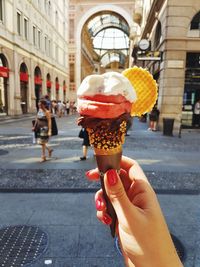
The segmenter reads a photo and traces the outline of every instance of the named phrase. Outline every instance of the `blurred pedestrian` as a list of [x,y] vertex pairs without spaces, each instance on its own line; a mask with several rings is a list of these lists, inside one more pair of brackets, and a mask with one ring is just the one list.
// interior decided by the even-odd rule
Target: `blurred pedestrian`
[[36,132],[36,136],[37,142],[40,146],[41,145],[42,150],[41,161],[39,162],[45,162],[46,160],[46,149],[48,152],[48,156],[51,157],[52,155],[53,149],[47,146],[49,139],[49,138],[51,135],[51,113],[47,108],[47,104],[45,99],[40,99],[39,103],[38,104],[39,109],[36,118],[35,123],[33,126],[32,130]]
[[66,110],[68,116],[70,113],[70,104],[68,100],[66,103]]
[[81,128],[81,129],[79,133],[79,138],[82,138],[83,139],[82,148],[83,156],[79,158],[81,159],[79,160],[86,160],[87,158],[88,147],[90,146],[89,137],[87,130],[85,128]]
[[200,98],[196,103],[194,107],[194,126],[196,127],[200,127]]
[[157,125],[159,117],[160,112],[155,105],[150,113],[149,118],[150,122],[148,130],[157,131]]

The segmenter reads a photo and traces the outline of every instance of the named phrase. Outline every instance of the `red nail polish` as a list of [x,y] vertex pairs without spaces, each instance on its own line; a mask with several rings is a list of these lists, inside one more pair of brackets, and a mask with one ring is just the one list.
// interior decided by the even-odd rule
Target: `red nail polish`
[[116,170],[112,169],[111,169],[107,171],[107,174],[108,182],[110,186],[114,186],[117,182],[118,179]]
[[90,170],[85,173],[85,174],[88,179],[93,180],[98,180],[99,178],[99,174],[94,170]]
[[98,211],[102,211],[104,208],[103,203],[101,199],[97,199],[95,203],[96,204],[96,208]]
[[105,214],[102,219],[103,221],[103,223],[107,224],[105,225],[110,225],[112,223],[112,219],[109,215]]

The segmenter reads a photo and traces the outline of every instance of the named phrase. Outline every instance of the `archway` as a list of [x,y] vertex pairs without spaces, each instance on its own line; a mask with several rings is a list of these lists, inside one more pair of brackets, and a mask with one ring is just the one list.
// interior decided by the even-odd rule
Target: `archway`
[[120,15],[114,12],[109,11],[99,12],[95,14],[87,20],[83,28],[82,33],[81,40],[83,44],[83,47],[81,51],[81,62],[82,60],[81,79],[93,73],[98,73],[100,74],[107,71],[111,69],[118,72],[120,68],[126,68],[127,64],[129,61],[129,34],[130,30],[127,21]]
[[81,34],[84,26],[86,22],[91,17],[95,14],[102,12],[105,12],[110,11],[108,12],[113,12],[120,15],[121,17],[126,18],[127,23],[130,29],[131,28],[135,25],[134,24],[131,14],[130,14],[124,9],[120,7],[115,5],[111,5],[105,4],[106,5],[97,6],[87,11],[81,18],[77,26],[76,31],[76,75],[75,73],[76,79],[76,87],[78,87],[81,81],[81,63],[82,65],[81,58]]
[[50,100],[51,98],[51,89],[52,85],[51,78],[50,74],[48,73],[46,78],[46,82],[47,94],[49,97]]
[[20,67],[20,89],[21,101],[21,105],[22,113],[25,114],[28,112],[28,72],[27,67],[25,63],[22,63]]
[[37,111],[38,109],[38,103],[41,96],[42,88],[42,80],[41,71],[39,67],[38,66],[35,68],[34,75],[35,89],[36,105]]
[[190,25],[190,30],[200,30],[200,10],[193,18]]
[[55,82],[56,96],[56,101],[57,101],[61,100],[59,98],[59,90],[60,88],[59,81],[58,77],[56,77]]
[[9,72],[8,63],[6,57],[2,54],[0,54],[0,113],[3,114],[8,115],[8,88],[9,76]]
[[64,79],[63,84],[63,101],[67,102],[66,101],[66,81]]

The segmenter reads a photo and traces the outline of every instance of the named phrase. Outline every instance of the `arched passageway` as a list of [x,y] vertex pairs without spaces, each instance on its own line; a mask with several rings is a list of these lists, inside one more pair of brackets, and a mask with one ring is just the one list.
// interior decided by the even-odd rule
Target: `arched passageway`
[[28,81],[29,77],[28,76],[28,72],[27,67],[25,63],[22,63],[20,67],[20,91],[21,101],[21,105],[22,113],[25,114],[28,112]]
[[52,95],[51,89],[52,91],[52,86],[51,77],[49,73],[48,72],[46,79],[46,86],[47,94],[49,97],[50,100],[51,98],[51,93]]
[[129,56],[129,26],[126,20],[119,14],[114,12],[108,11],[103,11],[95,14],[90,17],[86,22],[82,30],[81,39],[82,43],[81,56],[82,67],[81,72],[81,79],[85,78],[84,77],[93,73],[102,73],[111,70],[119,71],[124,68],[128,66]]
[[38,66],[35,68],[34,75],[35,91],[36,103],[36,107],[38,111],[38,103],[41,96],[42,90],[42,77],[40,68]]
[[7,115],[8,113],[8,100],[9,76],[9,72],[8,63],[6,57],[5,58],[4,54],[0,54],[0,114],[4,114]]

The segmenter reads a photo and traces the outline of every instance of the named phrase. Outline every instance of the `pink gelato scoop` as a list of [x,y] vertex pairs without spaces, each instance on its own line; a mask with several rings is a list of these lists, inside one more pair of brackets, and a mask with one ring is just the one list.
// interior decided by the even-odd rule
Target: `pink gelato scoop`
[[123,75],[117,72],[108,72],[101,75],[91,75],[86,77],[82,82],[79,88],[77,93],[78,99],[78,111],[80,115],[85,116],[89,116],[102,119],[109,119],[116,118],[125,113],[130,113],[132,104],[136,99],[136,93],[133,87],[128,79]]

